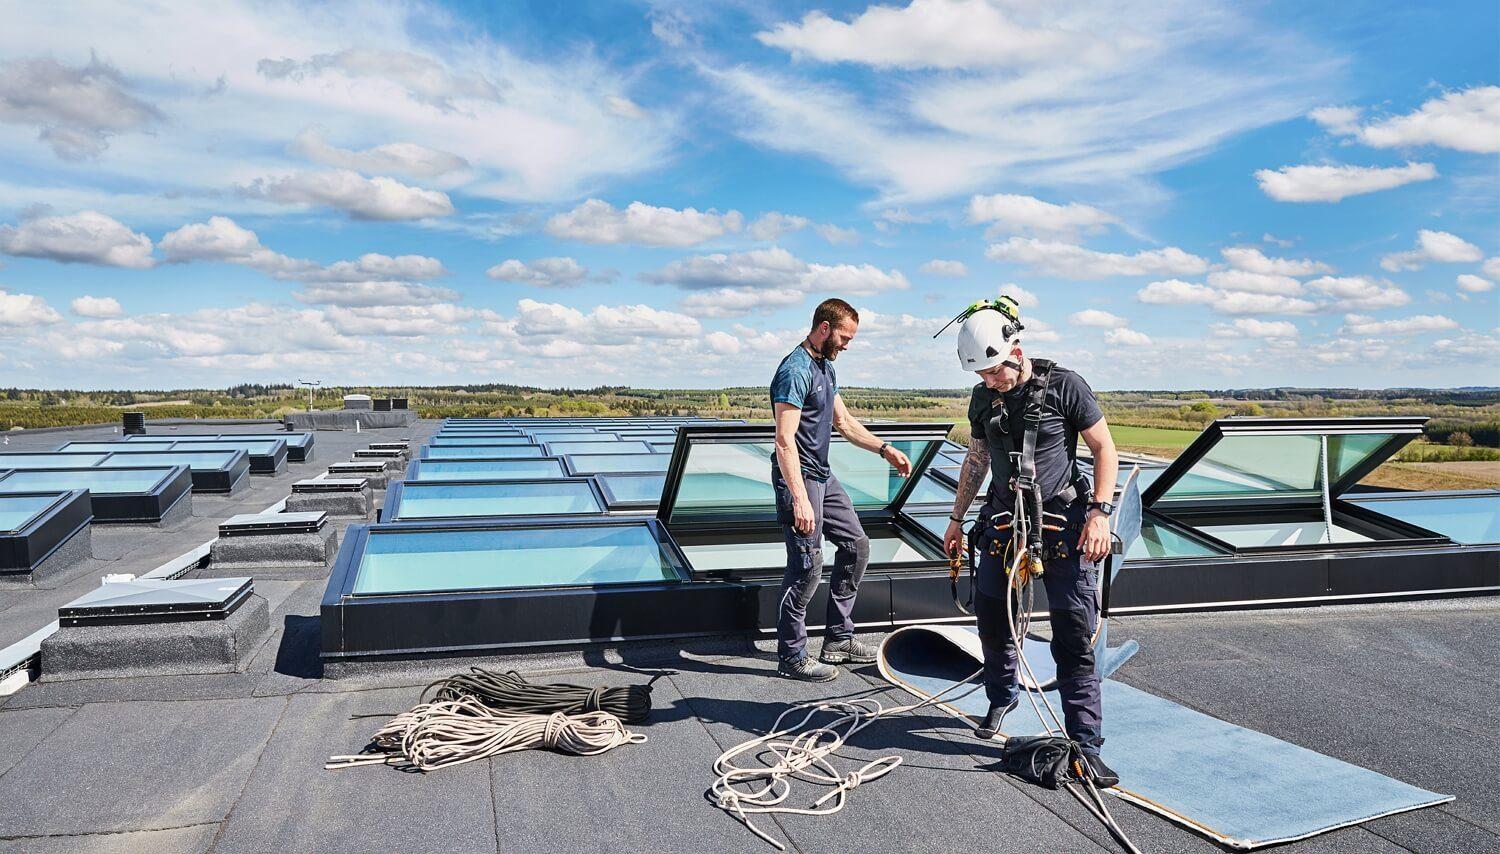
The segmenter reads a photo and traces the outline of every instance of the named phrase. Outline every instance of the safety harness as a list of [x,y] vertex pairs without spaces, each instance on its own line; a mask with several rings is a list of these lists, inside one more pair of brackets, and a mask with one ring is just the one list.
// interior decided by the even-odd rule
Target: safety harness
[[[1056,362],[1038,358],[1031,360],[1032,376],[1025,387],[1017,414],[1006,402],[1004,395],[997,396],[991,406],[998,411],[984,422],[985,438],[991,448],[1003,449],[1010,463],[1011,483],[1018,504],[1025,501],[1025,516],[1043,523],[1026,526],[1027,570],[1037,577],[1043,573],[1043,529],[1057,530],[1058,526],[1045,524],[1045,518],[1064,519],[1063,514],[1046,513],[1044,507],[1049,504],[1066,508],[1088,493],[1088,484],[1076,465],[1076,433],[1069,425],[1065,439],[1071,476],[1068,483],[1056,494],[1044,496],[1037,475],[1035,456],[1051,378]],[[968,544],[967,557],[970,581],[969,595],[966,601],[959,598],[958,581],[964,556],[950,556],[950,584],[954,603],[963,614],[971,615],[980,544],[1012,528],[1011,522],[1001,518],[1012,516],[1012,512],[1003,510],[992,516],[976,519],[967,533]],[[991,496],[1000,488],[1001,478],[992,476]],[[1019,431],[1011,429],[1018,416],[1022,425]],[[1065,558],[1065,551],[1052,557]],[[1059,549],[1067,549],[1064,541]]]

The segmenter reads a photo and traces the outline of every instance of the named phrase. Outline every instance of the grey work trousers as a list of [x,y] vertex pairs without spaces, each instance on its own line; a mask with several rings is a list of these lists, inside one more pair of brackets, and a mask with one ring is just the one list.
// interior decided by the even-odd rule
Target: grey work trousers
[[788,563],[780,590],[777,629],[778,653],[783,661],[794,661],[806,655],[807,630],[806,623],[807,609],[821,581],[823,565],[822,543],[825,537],[836,549],[830,580],[825,623],[825,637],[837,640],[852,637],[854,629],[852,615],[858,587],[869,561],[869,541],[847,494],[833,475],[823,482],[803,478],[815,521],[811,534],[803,535],[795,530],[791,492],[780,477],[774,477],[778,521],[783,528]]

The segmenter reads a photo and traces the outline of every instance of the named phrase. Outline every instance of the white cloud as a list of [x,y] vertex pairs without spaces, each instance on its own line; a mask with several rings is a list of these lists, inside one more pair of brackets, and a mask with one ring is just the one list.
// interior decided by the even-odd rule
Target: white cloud
[[1298,280],[1284,275],[1250,272],[1238,269],[1211,272],[1206,279],[1210,286],[1228,291],[1295,296],[1302,292],[1302,285]]
[[1450,330],[1460,327],[1457,322],[1444,316],[1432,315],[1416,315],[1383,321],[1378,321],[1371,317],[1355,314],[1347,314],[1344,319],[1344,325],[1340,334],[1378,337],[1396,335],[1406,335]]
[[1486,292],[1494,288],[1494,281],[1476,275],[1468,274],[1461,274],[1456,278],[1457,285],[1460,290],[1470,293],[1481,293]]
[[1298,337],[1299,332],[1296,326],[1288,321],[1266,321],[1255,318],[1243,317],[1226,324],[1214,324],[1211,328],[1219,337],[1258,339],[1289,339]]
[[38,295],[13,293],[0,289],[0,327],[28,327],[53,324],[61,321],[62,317],[58,312],[51,308],[43,298]]
[[1262,242],[1282,248],[1289,248],[1295,245],[1295,240],[1279,238],[1268,232],[1262,234]]
[[[1334,272],[1329,265],[1310,259],[1289,259],[1268,257],[1255,247],[1229,247],[1220,252],[1233,269],[1259,274],[1285,276],[1304,276]],[[1265,237],[1272,238],[1268,233]]]
[[919,268],[920,272],[930,275],[955,278],[967,276],[969,272],[967,267],[963,262],[954,260],[932,259],[925,263]]
[[1138,331],[1127,328],[1116,328],[1108,331],[1104,336],[1105,343],[1110,345],[1138,347],[1143,346],[1150,346],[1152,342],[1151,338],[1147,335]]
[[1382,258],[1380,264],[1383,269],[1393,272],[1420,270],[1427,262],[1446,263],[1473,263],[1483,259],[1483,251],[1478,247],[1451,233],[1423,229],[1418,232],[1417,247],[1413,250],[1388,254]]
[[805,263],[780,247],[729,254],[717,253],[687,258],[671,262],[659,270],[642,274],[641,278],[650,282],[675,285],[684,289],[696,290],[732,287],[798,287],[809,266]]
[[[1003,296],[1009,296],[1016,300],[1017,304],[1023,308],[1036,308],[1040,302],[1038,297],[1032,292],[1014,283],[1005,283],[1000,286],[999,294]],[[1027,327],[1030,328],[1030,322]]]
[[1097,279],[1118,276],[1137,276],[1167,274],[1195,274],[1205,272],[1209,266],[1205,260],[1175,247],[1142,251],[1131,255],[1127,254],[1098,252],[1073,244],[1021,237],[1013,237],[1002,243],[992,244],[986,251],[986,256],[992,260],[1023,264],[1044,274],[1059,278],[1078,279]]
[[1161,305],[1211,304],[1220,296],[1217,291],[1204,285],[1191,283],[1176,279],[1151,282],[1137,293],[1137,299],[1143,303]]
[[418,219],[451,215],[455,211],[449,198],[444,192],[408,186],[390,177],[366,178],[351,170],[341,169],[324,172],[303,172],[276,178],[260,178],[239,189],[247,197],[263,199],[282,204],[325,206],[343,210],[353,219],[385,221]]
[[1309,281],[1307,286],[1334,300],[1328,307],[1334,310],[1368,311],[1402,306],[1410,302],[1410,295],[1389,281],[1375,281],[1365,277],[1325,277]]
[[833,265],[811,264],[801,280],[801,287],[808,292],[821,292],[830,296],[864,296],[887,291],[909,289],[909,283],[903,274],[897,270],[883,271],[870,264],[843,264]]
[[858,243],[860,239],[859,233],[854,229],[841,227],[831,224],[818,224],[813,226],[814,231],[827,242],[833,245],[850,245]]
[[762,44],[825,62],[851,62],[882,68],[930,68],[955,69],[1000,66],[1043,61],[1059,51],[1076,50],[1089,45],[1092,39],[1077,32],[1062,29],[1026,27],[1007,16],[1003,10],[982,0],[914,0],[904,8],[872,5],[848,22],[836,20],[821,11],[809,12],[799,24],[783,23],[755,35]]
[[1240,292],[1216,292],[1210,307],[1219,313],[1235,315],[1244,314],[1283,314],[1292,315],[1311,314],[1319,311],[1319,305],[1309,300],[1281,295],[1259,294]]
[[19,226],[0,226],[0,252],[16,256],[41,258],[67,263],[81,263],[142,269],[154,266],[151,240],[145,235],[133,232],[123,224],[102,213],[86,210],[72,215],[36,217],[22,221]]
[[748,232],[755,239],[765,241],[773,241],[785,234],[799,230],[809,225],[809,220],[805,217],[774,212],[767,212],[749,225]]
[[290,59],[262,59],[257,66],[258,72],[271,80],[286,79],[301,80],[337,71],[350,78],[375,78],[393,83],[401,87],[415,100],[445,109],[453,109],[455,99],[499,100],[501,92],[498,87],[483,76],[454,74],[436,59],[416,53],[376,48],[350,48],[337,53],[316,55],[300,62]]
[[591,279],[589,269],[570,257],[545,257],[534,260],[528,264],[517,259],[509,259],[488,269],[487,276],[492,279],[516,282],[543,287],[566,287],[575,286]]
[[638,120],[645,119],[649,116],[642,107],[629,99],[618,95],[607,95],[604,99],[605,106],[611,114],[624,118]]
[[1367,167],[1350,165],[1322,166],[1307,165],[1282,167],[1278,170],[1263,169],[1256,171],[1255,176],[1265,194],[1275,200],[1287,202],[1337,202],[1347,197],[1400,187],[1406,184],[1434,179],[1439,175],[1431,163],[1409,163],[1399,167]]
[[1492,279],[1500,279],[1500,255],[1486,259],[1480,271],[1486,276]]
[[58,158],[74,161],[97,157],[107,149],[111,136],[146,129],[164,119],[161,110],[129,92],[124,76],[113,67],[92,57],[87,65],[76,68],[64,65],[51,58],[19,59],[0,64],[0,122],[38,127],[38,139],[48,144]]
[[572,343],[582,346],[630,344],[641,338],[679,340],[697,338],[702,335],[702,327],[694,318],[678,313],[658,310],[646,305],[596,306],[587,316],[574,307],[522,299],[518,304],[518,314],[515,324],[515,332],[523,337],[568,338]]
[[361,150],[340,148],[326,142],[317,128],[308,128],[297,135],[287,148],[289,154],[302,157],[324,165],[366,173],[395,173],[421,178],[432,178],[468,168],[469,162],[456,154],[413,143],[388,143]]
[[692,208],[680,210],[634,202],[621,211],[603,200],[591,198],[571,211],[555,215],[547,221],[546,230],[554,236],[594,243],[629,243],[653,246],[690,246],[730,233],[739,232],[743,226],[743,216],[735,210],[721,215],[713,210],[702,212]]
[[417,281],[447,275],[439,259],[418,255],[387,256],[379,253],[367,253],[354,260],[338,261],[326,267],[310,260],[292,258],[264,247],[255,232],[244,228],[228,217],[214,216],[206,222],[185,225],[163,236],[160,245],[169,262],[178,263],[198,261],[241,264],[279,279],[318,282]]
[[460,295],[451,289],[433,287],[417,283],[398,281],[366,281],[362,282],[319,282],[309,284],[294,295],[299,301],[310,304],[349,307],[397,306],[420,306],[454,302]]
[[[1024,175],[1030,185],[1055,187],[1114,185],[1141,192],[1149,176],[1209,150],[1236,134],[1306,113],[1341,60],[1295,33],[1273,32],[1229,3],[1176,0],[1126,5],[1089,0],[1070,5],[1034,4],[1015,14],[1026,21],[1014,43],[992,24],[1008,15],[979,0],[926,0],[897,9],[874,5],[847,23],[819,13],[766,30],[760,38],[807,60],[772,70],[744,62],[699,70],[729,94],[725,111],[748,140],[784,151],[809,153],[830,163],[854,180],[877,187],[884,205],[968,195]],[[876,70],[857,75],[859,83],[819,62],[863,62]],[[888,75],[881,70],[910,67],[952,69],[940,73]],[[1068,48],[1046,47],[1033,36],[1051,33],[1063,38]],[[1036,48],[1024,60],[1007,48],[1022,42]],[[897,93],[895,97],[871,97],[866,78],[879,94]]]
[[769,312],[782,308],[801,304],[808,298],[808,294],[797,288],[757,288],[745,287],[741,288],[724,288],[708,291],[695,292],[682,301],[682,309],[694,316],[719,318],[744,316],[748,314]]
[[73,299],[70,303],[70,308],[74,314],[83,317],[99,319],[113,318],[122,316],[124,312],[120,303],[112,297],[97,297],[86,295]]
[[382,336],[406,338],[446,335],[457,325],[475,318],[476,311],[445,303],[424,304],[350,303],[329,308],[325,313],[328,322],[342,334],[354,336]]
[[1096,233],[1119,221],[1115,217],[1097,208],[1075,202],[1064,205],[1057,205],[1026,195],[997,194],[993,195],[974,195],[969,201],[967,215],[970,223],[991,223],[986,236],[993,237],[1015,232],[1041,234],[1070,235],[1081,232]]
[[1124,318],[1098,309],[1088,309],[1071,314],[1068,318],[1070,322],[1078,325],[1101,328],[1118,328],[1126,326],[1129,322]]
[[1475,153],[1500,153],[1500,86],[1491,85],[1450,92],[1427,101],[1414,112],[1360,125],[1361,109],[1346,107],[1315,110],[1310,116],[1331,133],[1343,136],[1353,136],[1366,145],[1379,148],[1405,148],[1428,145]]

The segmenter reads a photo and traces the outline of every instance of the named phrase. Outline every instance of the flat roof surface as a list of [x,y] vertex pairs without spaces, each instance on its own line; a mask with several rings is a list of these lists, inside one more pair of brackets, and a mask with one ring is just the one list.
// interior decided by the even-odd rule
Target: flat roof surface
[[[352,715],[395,713],[413,706],[423,685],[469,664],[451,660],[376,667],[337,679],[323,679],[318,654],[318,605],[327,580],[256,580],[254,589],[270,603],[272,633],[254,652],[245,673],[37,682],[0,701],[0,852],[142,851],[157,854],[211,851],[774,851],[704,799],[718,752],[764,731],[789,702],[871,693],[888,706],[912,701],[880,681],[872,666],[847,671],[831,684],[811,685],[778,678],[770,643],[727,639],[521,657],[492,657],[477,663],[551,681],[619,685],[654,679],[652,720],[635,728],[651,740],[590,758],[529,751],[420,775],[385,766],[324,771],[327,756],[358,751],[383,720]],[[1115,678],[1194,709],[1457,798],[1447,805],[1389,817],[1274,849],[1292,852],[1500,851],[1500,596],[1409,603],[1114,618],[1111,641],[1138,640],[1142,649]],[[944,713],[881,720],[855,738],[851,756],[898,754],[905,760],[892,774],[854,790],[844,810],[831,817],[780,817],[764,824],[795,851],[1118,851],[1103,831],[1067,794],[1025,786],[993,771],[999,750]],[[237,512],[256,512],[382,432],[318,434],[319,461],[254,480],[232,497],[194,496],[194,516],[174,529],[94,527],[96,558],[47,591],[0,590],[0,646],[55,620],[57,607],[95,586],[103,572],[145,572],[211,538],[219,521]],[[1123,802],[1110,802],[1117,819],[1146,853],[1224,850],[1202,838]],[[438,424],[426,421],[400,429],[425,438]]]

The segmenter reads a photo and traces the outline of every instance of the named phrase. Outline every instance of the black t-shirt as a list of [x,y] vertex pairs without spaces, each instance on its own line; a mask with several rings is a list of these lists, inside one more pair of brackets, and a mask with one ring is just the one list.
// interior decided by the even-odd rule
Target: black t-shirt
[[[1059,494],[1072,480],[1072,451],[1076,444],[1078,434],[1096,424],[1103,416],[1094,393],[1082,377],[1062,367],[1053,366],[1048,384],[1035,454],[1037,477],[1044,499]],[[1018,451],[1021,446],[1025,389],[1038,381],[1034,375],[1027,383],[1002,395],[980,383],[973,388],[968,415],[973,437],[984,437],[989,445],[992,472],[991,495],[999,495],[1001,504],[1010,504],[1009,482],[1012,474],[1008,449],[998,435],[987,433],[987,422],[1001,413],[1001,402],[1007,411],[1007,423]]]

